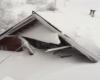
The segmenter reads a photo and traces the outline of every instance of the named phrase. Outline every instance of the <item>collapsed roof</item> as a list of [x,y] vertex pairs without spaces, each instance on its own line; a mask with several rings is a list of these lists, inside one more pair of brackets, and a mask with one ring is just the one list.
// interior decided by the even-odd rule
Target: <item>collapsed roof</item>
[[[22,36],[28,38],[33,39],[47,43],[59,45],[61,43],[61,39],[60,41],[59,37],[63,39],[64,39],[67,44],[63,44],[65,45],[61,47],[67,48],[66,46],[70,45],[71,46],[78,50],[79,51],[89,59],[93,62],[97,62],[99,60],[99,56],[94,53],[99,53],[99,51],[95,46],[94,44],[90,43],[89,43],[85,40],[82,40],[84,44],[81,43],[81,41],[79,42],[76,41],[73,37],[68,34],[64,34],[62,33],[66,31],[66,28],[64,28],[68,26],[65,26],[61,21],[60,23],[64,25],[62,26],[56,26],[56,24],[59,24],[56,21],[56,19],[52,21],[56,22],[55,24],[52,24],[50,20],[50,19],[47,18],[41,15],[41,16],[35,12],[33,10],[32,14],[33,15],[31,15],[14,26],[7,30],[3,33],[0,35],[0,39],[2,39],[8,35],[13,35]],[[88,46],[87,48],[85,44],[89,44],[88,45],[93,46],[91,50]]]

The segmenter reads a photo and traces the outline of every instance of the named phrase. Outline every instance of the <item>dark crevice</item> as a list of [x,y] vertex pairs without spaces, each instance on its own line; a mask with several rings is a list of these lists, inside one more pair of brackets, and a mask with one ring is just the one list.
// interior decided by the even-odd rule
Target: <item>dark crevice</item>
[[30,44],[39,49],[47,49],[60,47],[68,45],[71,45],[69,44],[65,41],[65,40],[60,37],[59,38],[61,42],[60,44],[56,44],[48,43],[37,40],[31,38],[25,37],[24,37]]

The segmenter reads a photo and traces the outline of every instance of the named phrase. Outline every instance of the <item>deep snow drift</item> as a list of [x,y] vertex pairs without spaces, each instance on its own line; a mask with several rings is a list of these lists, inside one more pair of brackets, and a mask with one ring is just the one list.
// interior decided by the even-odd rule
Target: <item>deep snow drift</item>
[[[1,64],[0,65],[0,78],[1,80],[8,76],[11,77],[16,80],[34,80],[32,79],[39,80],[64,80],[68,79],[70,80],[74,80],[78,79],[85,80],[89,79],[94,80],[94,79],[99,80],[100,78],[99,73],[100,75],[100,69],[99,71],[100,65],[100,63],[94,64],[86,64],[88,63],[82,64],[84,63],[83,58],[77,60],[76,58],[71,57],[62,59],[54,56],[50,54],[46,54],[41,52],[36,52],[36,55],[32,56],[27,55],[27,52],[26,55],[24,51],[24,53],[16,53],[8,52],[0,51],[0,53],[4,53],[3,54],[7,53],[7,56],[5,54],[4,57],[7,57],[10,55],[10,57]],[[72,26],[74,25],[74,27],[69,27],[69,32],[73,33],[68,35],[70,35],[77,40],[84,38],[85,38],[89,41],[93,42],[99,49],[100,47],[100,25],[100,9],[99,11],[100,4],[99,6],[100,1],[98,0],[66,0],[69,2],[67,3],[66,4],[66,8],[63,4],[65,4],[62,2],[62,5],[58,5],[60,4],[60,0],[57,4],[58,11],[56,12],[62,13],[65,15],[66,15],[68,21],[68,25]],[[22,14],[19,16],[21,16],[20,20],[24,18],[30,14],[33,9],[33,6],[27,5],[22,5],[22,6],[10,9],[10,10],[7,11],[12,11],[8,15],[12,16],[12,20],[14,19],[15,22],[12,25],[19,21],[19,19],[18,14]],[[88,16],[90,8],[91,9],[96,9],[95,17]],[[49,12],[46,12],[46,15],[51,14],[53,14]],[[24,14],[26,15],[22,16],[24,12]],[[10,17],[5,17],[5,19]],[[8,55],[8,53],[9,53],[11,54]],[[81,16],[81,21],[80,19]],[[15,0],[11,0],[13,1]],[[21,0],[23,1],[25,0]],[[54,13],[56,13],[55,11]],[[73,24],[71,24],[72,22]],[[87,44],[86,46],[88,46]],[[2,59],[4,59],[3,57]]]

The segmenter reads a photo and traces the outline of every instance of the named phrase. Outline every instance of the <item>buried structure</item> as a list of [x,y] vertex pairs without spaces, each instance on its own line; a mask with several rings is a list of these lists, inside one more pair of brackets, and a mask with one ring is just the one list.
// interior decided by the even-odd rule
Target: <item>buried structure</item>
[[14,51],[22,51],[23,49],[27,49],[31,55],[35,53],[34,52],[33,46],[39,49],[43,49],[47,52],[51,51],[55,51],[66,48],[67,49],[71,47],[74,48],[79,51],[84,55],[90,60],[92,61],[90,62],[97,62],[99,59],[100,58],[96,55],[90,50],[83,45],[80,44],[76,42],[73,38],[66,34],[63,34],[62,31],[61,31],[56,27],[58,26],[54,26],[49,22],[50,21],[46,19],[35,12],[33,10],[32,15],[31,15],[14,26],[7,30],[3,33],[0,36],[0,49]]

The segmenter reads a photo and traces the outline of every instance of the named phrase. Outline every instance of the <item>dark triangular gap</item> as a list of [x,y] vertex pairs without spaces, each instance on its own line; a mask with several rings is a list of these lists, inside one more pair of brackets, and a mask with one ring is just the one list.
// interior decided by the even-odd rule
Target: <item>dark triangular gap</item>
[[62,42],[59,44],[59,47],[63,46],[70,45],[69,43],[65,41],[62,37],[59,36],[59,40]]
[[60,44],[56,44],[48,43],[37,40],[31,38],[25,37],[24,37],[30,44],[39,49],[46,49],[44,50],[48,49],[60,47],[68,45],[70,45],[70,44],[66,42],[63,38],[59,37],[59,38],[61,42]]

